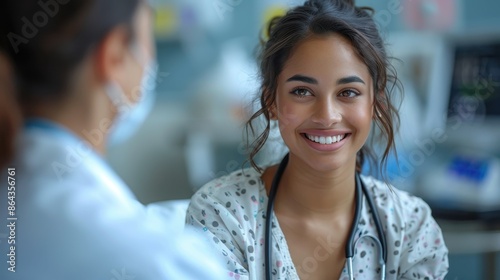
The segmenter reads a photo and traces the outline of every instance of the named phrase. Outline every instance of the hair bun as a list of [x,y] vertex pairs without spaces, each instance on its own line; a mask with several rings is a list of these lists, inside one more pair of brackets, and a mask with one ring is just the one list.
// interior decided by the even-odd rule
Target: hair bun
[[322,0],[317,1],[320,2],[329,2],[333,4],[338,7],[345,7],[354,8],[356,7],[355,0],[326,0],[328,1]]
[[343,2],[348,5],[354,7],[355,5],[355,0],[344,0],[340,1]]

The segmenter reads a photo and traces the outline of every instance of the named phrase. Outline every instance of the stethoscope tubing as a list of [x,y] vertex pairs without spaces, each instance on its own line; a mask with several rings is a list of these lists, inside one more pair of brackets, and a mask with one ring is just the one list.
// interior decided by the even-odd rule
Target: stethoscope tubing
[[266,214],[265,242],[265,258],[266,280],[271,280],[271,269],[270,265],[271,261],[272,247],[270,246],[271,234],[271,229],[272,231],[271,225],[272,215],[274,207],[274,202],[278,187],[279,183],[288,163],[289,157],[288,153],[282,160],[274,177],[268,199],[268,204]]
[[[355,208],[354,221],[351,227],[345,250],[346,256],[346,260],[348,269],[349,279],[353,279],[353,261],[355,246],[354,238],[356,229],[360,220],[361,215],[362,199],[364,194],[372,213],[372,217],[376,226],[378,239],[373,236],[365,236],[371,238],[378,245],[382,268],[381,271],[381,279],[385,279],[385,267],[387,260],[387,244],[381,221],[372,199],[368,192],[367,188],[361,180],[359,175],[356,171],[356,189],[355,198],[356,204]],[[279,183],[288,163],[289,157],[288,153],[283,159],[280,164],[273,179],[268,198],[268,202],[266,214],[265,243],[265,272],[266,280],[271,280],[271,275],[272,271],[271,267],[272,249],[271,243],[272,217],[274,206],[274,202],[278,189]],[[358,241],[362,238],[361,236]]]

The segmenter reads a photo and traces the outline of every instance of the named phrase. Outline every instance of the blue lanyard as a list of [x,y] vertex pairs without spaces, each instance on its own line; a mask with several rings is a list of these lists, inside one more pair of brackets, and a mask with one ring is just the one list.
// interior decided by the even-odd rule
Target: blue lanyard
[[84,141],[74,134],[74,133],[60,125],[52,121],[46,119],[38,118],[32,118],[25,121],[24,126],[25,130],[42,130],[47,132],[60,138],[68,140],[72,142],[79,143]]
[[91,168],[98,174],[104,176],[113,181],[109,181],[102,183],[109,188],[114,190],[116,194],[125,195],[126,199],[133,198],[135,199],[134,194],[129,190],[127,186],[116,174],[101,155],[95,152],[94,148],[88,144],[85,140],[79,137],[68,129],[61,125],[50,120],[39,118],[33,118],[25,121],[24,126],[25,131],[33,131],[38,130],[62,140],[66,142],[66,144],[71,146],[84,145],[89,147],[90,151],[86,156],[93,163]]
[[102,156],[95,152],[95,149],[81,138],[63,126],[53,121],[41,118],[30,118],[25,121],[24,125],[24,129],[29,131],[34,130],[39,130],[43,131],[64,141],[71,145],[83,145],[87,146],[91,151],[93,158],[97,159],[102,165],[107,167],[108,165],[102,157]]

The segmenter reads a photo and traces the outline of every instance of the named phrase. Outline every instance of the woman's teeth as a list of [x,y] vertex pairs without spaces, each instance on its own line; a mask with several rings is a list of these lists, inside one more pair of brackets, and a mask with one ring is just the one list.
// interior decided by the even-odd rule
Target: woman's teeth
[[338,142],[345,138],[345,134],[336,136],[316,136],[305,134],[308,139],[317,143],[324,144],[330,144]]

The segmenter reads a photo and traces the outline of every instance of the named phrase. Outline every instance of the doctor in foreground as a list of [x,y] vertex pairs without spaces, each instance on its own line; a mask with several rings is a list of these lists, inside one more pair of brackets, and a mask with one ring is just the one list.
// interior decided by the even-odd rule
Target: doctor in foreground
[[213,257],[207,257],[206,250],[194,235],[175,236],[167,222],[138,202],[127,186],[110,168],[102,158],[110,141],[116,143],[131,135],[134,127],[139,125],[151,107],[155,80],[155,53],[151,29],[151,10],[144,0],[107,0],[35,1],[2,1],[0,5],[2,27],[1,44],[12,64],[18,99],[25,123],[19,135],[13,160],[1,172],[1,221],[10,223],[8,228],[3,223],[0,233],[8,232],[8,238],[1,240],[0,279],[100,280],[149,279],[220,279],[219,268]]
[[[448,269],[447,251],[440,228],[432,217],[428,205],[419,199],[373,178],[359,174],[369,153],[370,145],[367,141],[371,129],[376,126],[383,137],[384,154],[379,160],[384,164],[394,145],[394,123],[398,114],[390,99],[397,79],[388,60],[383,43],[369,9],[356,7],[352,0],[311,0],[291,10],[283,17],[274,19],[269,26],[270,37],[262,49],[260,65],[261,80],[260,103],[262,107],[248,123],[262,116],[268,126],[257,138],[250,160],[255,169],[245,169],[215,180],[202,187],[193,197],[187,215],[187,223],[204,229],[208,241],[219,249],[215,254],[227,258],[227,279],[326,279],[444,279]],[[257,166],[252,159],[266,142],[272,122],[276,122],[289,153],[277,166]]]

